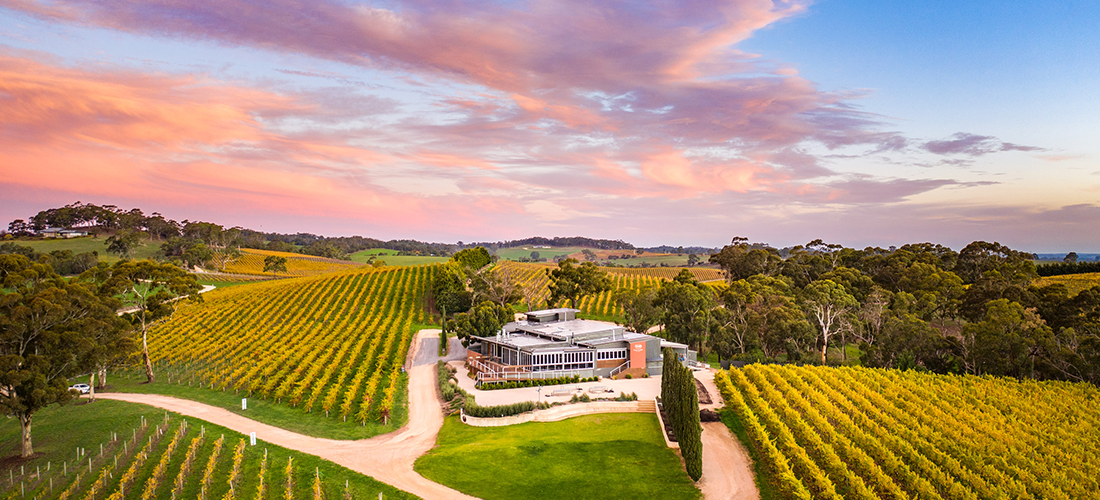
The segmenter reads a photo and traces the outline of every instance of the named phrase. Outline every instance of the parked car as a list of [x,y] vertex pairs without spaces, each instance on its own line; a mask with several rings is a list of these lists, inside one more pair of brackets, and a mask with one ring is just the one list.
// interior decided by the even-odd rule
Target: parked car
[[88,394],[90,391],[90,385],[81,383],[77,384],[70,386],[70,391],[77,391],[81,394]]

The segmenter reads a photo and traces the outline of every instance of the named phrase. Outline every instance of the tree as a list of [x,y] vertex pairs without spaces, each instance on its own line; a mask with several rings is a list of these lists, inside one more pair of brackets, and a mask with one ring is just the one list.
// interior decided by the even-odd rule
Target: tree
[[597,260],[597,256],[593,250],[589,249],[583,249],[581,253],[587,261],[593,261]]
[[540,252],[536,251],[532,251],[530,254],[531,261],[538,262],[540,258]]
[[823,365],[827,363],[827,348],[831,337],[840,331],[842,319],[845,315],[858,306],[857,300],[840,285],[830,280],[819,280],[811,283],[804,288],[801,295],[801,301],[807,314],[818,327],[821,341],[821,361]]
[[473,298],[475,302],[488,301],[493,302],[502,306],[507,306],[524,298],[518,282],[518,278],[514,267],[506,266],[486,266],[473,273],[470,281],[473,292]]
[[478,247],[464,249],[455,253],[450,260],[461,266],[468,275],[472,275],[475,272],[492,263],[492,257],[486,248],[480,246]]
[[185,237],[203,242],[211,252],[213,261],[217,269],[224,272],[226,266],[240,257],[239,249],[241,229],[237,227],[226,229],[219,225],[205,222],[185,222],[182,232]]
[[748,278],[757,274],[770,274],[770,270],[776,266],[780,259],[771,248],[759,243],[749,244],[747,239],[742,237],[734,237],[730,245],[724,247],[717,253],[710,256],[709,262],[717,264],[721,267],[726,278],[730,282]]
[[123,229],[118,231],[115,235],[108,238],[105,243],[107,246],[107,251],[115,254],[124,259],[130,259],[136,247],[140,246],[145,238],[145,234],[137,230]]
[[1035,256],[1029,253],[1013,250],[996,242],[975,241],[965,247],[959,253],[954,271],[962,278],[965,283],[974,283],[991,271],[998,271],[1003,279],[1013,282],[1024,281],[1029,282],[1038,276],[1033,261]]
[[265,257],[263,271],[266,272],[271,271],[275,277],[277,272],[287,273],[287,258],[285,257],[271,255]]
[[661,283],[654,303],[663,311],[662,318],[666,335],[671,340],[688,344],[696,348],[701,358],[705,359],[705,350],[709,343],[709,334],[712,328],[711,310],[716,306],[714,293],[709,287],[698,282],[688,270],[684,269],[672,280]]
[[637,289],[621,288],[615,291],[612,296],[613,301],[623,308],[624,318],[624,325],[628,330],[639,333],[645,333],[660,320],[661,310],[654,305],[658,288],[652,285],[644,285]]
[[8,230],[13,236],[29,236],[33,234],[34,228],[32,224],[26,222],[22,219],[17,219],[9,223]]
[[1034,376],[1036,357],[1040,354],[1042,346],[1050,341],[1052,331],[1033,309],[1026,309],[1021,304],[1004,299],[998,299],[987,304],[985,317],[979,322],[963,326],[963,344],[966,349],[965,360],[967,371],[976,374],[1005,375],[1017,377]]
[[189,268],[204,266],[214,258],[214,252],[209,249],[205,244],[200,242],[192,245],[183,252],[182,259],[185,265]]
[[1063,261],[1067,263],[1076,263],[1078,260],[1078,254],[1075,252],[1070,252],[1064,257]]
[[93,285],[83,281],[62,279],[46,265],[32,262],[22,255],[0,255],[0,281],[8,291],[0,299],[0,408],[5,414],[18,417],[21,427],[22,457],[33,456],[32,421],[34,413],[50,404],[67,402],[72,396],[68,388],[68,378],[77,374],[83,363],[96,355],[95,344],[97,335],[104,330],[116,329],[120,326],[113,307],[114,301],[97,295]]
[[438,267],[432,279],[432,296],[436,309],[446,316],[464,312],[470,309],[472,302],[472,293],[466,289],[466,276],[457,263],[449,262]]
[[558,268],[546,271],[549,277],[550,303],[556,303],[563,299],[568,299],[572,308],[576,308],[581,297],[610,290],[611,286],[611,281],[606,272],[602,271],[594,264],[590,262],[584,262],[579,265],[576,259],[568,258],[558,263]]
[[96,269],[97,277],[104,282],[103,290],[112,295],[123,295],[123,305],[135,308],[134,312],[124,315],[140,334],[142,359],[145,369],[148,383],[154,382],[155,377],[148,351],[148,333],[152,327],[171,318],[185,297],[194,302],[202,301],[198,292],[201,288],[194,276],[171,264],[145,260],[137,262],[121,261],[109,268]]
[[513,320],[514,314],[510,308],[486,301],[465,313],[454,315],[453,328],[458,338],[462,339],[463,345],[468,346],[472,336],[485,337],[495,335],[503,325]]
[[663,356],[661,403],[676,436],[689,476],[696,481],[702,476],[702,453],[701,430],[697,390],[692,372],[680,362],[675,351],[669,348],[664,348]]

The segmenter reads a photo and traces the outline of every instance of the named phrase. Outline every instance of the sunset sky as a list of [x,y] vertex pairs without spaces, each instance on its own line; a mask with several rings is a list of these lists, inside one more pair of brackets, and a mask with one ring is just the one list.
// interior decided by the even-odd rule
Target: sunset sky
[[1036,252],[1100,250],[1100,1],[1035,2],[906,0],[624,2],[239,0],[0,0],[0,221],[6,222],[76,201],[156,211],[174,219],[205,220],[263,230],[451,242],[577,235],[655,244],[721,246],[737,235],[783,247],[818,238],[855,247],[934,241],[958,248],[977,238]]

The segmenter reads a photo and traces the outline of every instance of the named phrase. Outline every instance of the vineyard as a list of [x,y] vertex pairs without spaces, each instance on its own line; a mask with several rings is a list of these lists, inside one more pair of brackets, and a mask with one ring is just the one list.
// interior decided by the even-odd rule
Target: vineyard
[[1100,273],[1084,273],[1080,274],[1073,274],[1043,277],[1036,279],[1033,284],[1040,287],[1055,284],[1062,284],[1066,286],[1070,296],[1073,296],[1084,290],[1090,289],[1096,286],[1100,285]]
[[274,273],[274,276],[285,277],[300,277],[348,270],[363,266],[359,263],[291,253],[251,249],[241,249],[241,256],[225,266],[225,272],[233,274],[258,275],[273,276],[273,272],[264,272],[264,259],[268,256],[277,256],[286,258],[286,271]]
[[[583,297],[578,307],[585,314],[603,317],[617,317],[623,314],[622,308],[614,302],[612,296],[615,290],[624,288],[637,289],[647,285],[657,287],[663,281],[670,280],[678,274],[681,269],[688,269],[697,279],[706,280],[720,278],[720,271],[706,268],[600,268],[608,272],[612,282],[612,290],[595,295]],[[536,303],[544,303],[549,297],[549,278],[546,271],[554,267],[546,265],[502,261],[497,266],[500,270],[510,274],[523,286],[533,286],[538,290]]]
[[1100,391],[1093,385],[1058,382],[1020,381],[1009,378],[940,375],[879,369],[749,365],[715,377],[728,406],[735,412],[781,498],[811,498],[982,499],[991,498],[1057,499],[1098,498],[1100,487],[1095,471],[1100,470]]
[[13,470],[0,487],[0,499],[114,500],[195,499],[201,500],[268,499],[368,498],[384,492],[387,498],[405,496],[402,492],[326,461],[262,443],[252,447],[247,436],[205,422],[184,420],[167,412],[143,417],[131,428],[120,428],[110,432],[93,448],[75,448],[66,459],[35,462],[34,469]]
[[358,422],[388,422],[399,392],[405,391],[401,368],[417,326],[428,320],[424,304],[433,266],[414,267],[370,269],[291,280],[270,281],[244,287],[228,288],[206,294],[204,303],[182,306],[173,319],[150,334],[150,352],[160,379],[176,384],[188,384],[263,398],[307,412],[323,412],[326,416]]

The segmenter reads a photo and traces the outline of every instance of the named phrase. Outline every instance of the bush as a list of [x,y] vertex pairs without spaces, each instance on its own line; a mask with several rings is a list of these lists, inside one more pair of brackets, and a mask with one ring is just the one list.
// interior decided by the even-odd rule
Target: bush
[[536,410],[536,402],[527,401],[508,405],[504,405],[484,407],[468,402],[465,407],[465,414],[475,417],[488,418],[494,417],[511,416]]
[[637,401],[638,399],[637,394],[632,392],[628,394],[626,393],[622,393],[614,399],[617,401]]
[[627,379],[632,379],[632,375],[630,374],[626,374],[624,378]]

